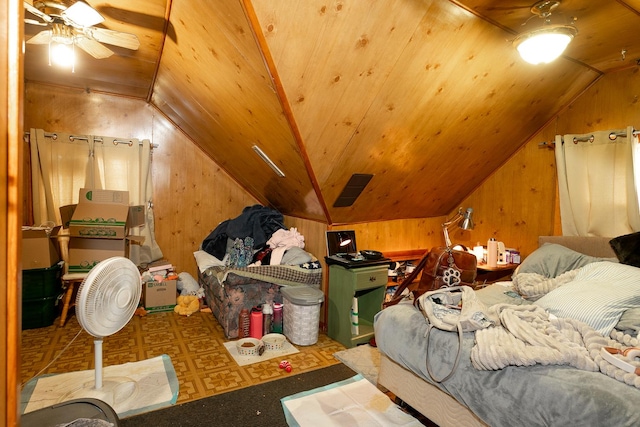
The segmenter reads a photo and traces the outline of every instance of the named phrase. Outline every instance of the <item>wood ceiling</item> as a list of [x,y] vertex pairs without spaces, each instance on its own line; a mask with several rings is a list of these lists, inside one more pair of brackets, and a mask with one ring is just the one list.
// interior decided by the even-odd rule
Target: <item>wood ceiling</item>
[[[190,0],[88,0],[106,19],[101,27],[136,34],[142,43],[138,51],[114,48],[115,56],[97,61],[81,51],[73,72],[47,65],[47,45],[25,45],[25,80],[145,99],[171,120],[255,197],[289,215],[332,223],[343,223],[446,215],[553,117],[604,74],[635,66],[640,58],[640,0],[564,0],[551,17],[568,22],[574,16],[579,33],[561,58],[550,64],[533,66],[522,61],[511,44],[516,35],[541,23],[530,11],[533,1],[471,0],[344,0],[334,1],[246,0],[204,1]],[[373,174],[373,178],[352,207],[332,207],[352,174]],[[252,150],[257,144],[287,176],[279,178]],[[42,28],[32,25],[24,25],[27,40]]]

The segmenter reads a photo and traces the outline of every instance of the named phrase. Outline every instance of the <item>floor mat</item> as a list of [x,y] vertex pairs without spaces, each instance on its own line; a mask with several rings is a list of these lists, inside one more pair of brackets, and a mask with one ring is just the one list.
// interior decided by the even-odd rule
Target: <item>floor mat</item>
[[325,386],[286,397],[281,400],[287,422],[290,427],[333,426],[370,426],[375,425],[390,426],[422,427],[421,423],[412,416],[403,411],[369,381],[359,374],[351,378]]
[[79,398],[97,398],[106,402],[115,410],[119,417],[124,417],[162,408],[174,404],[177,399],[179,386],[175,370],[169,356],[164,355],[142,361],[104,367],[102,378],[103,385],[99,390],[95,388],[96,382],[95,370],[89,370],[42,376],[34,378],[26,383],[21,393],[21,413],[26,413],[61,402]]
[[380,363],[380,354],[378,349],[368,344],[364,344],[348,349],[336,352],[333,356],[355,371],[361,374],[374,385],[376,385],[377,381]]
[[247,356],[239,355],[236,346],[236,341],[229,341],[224,343],[225,348],[234,359],[239,366],[243,366],[268,360],[277,357],[281,357],[299,352],[299,350],[288,341],[285,341],[282,349],[278,350],[265,350],[261,356]]

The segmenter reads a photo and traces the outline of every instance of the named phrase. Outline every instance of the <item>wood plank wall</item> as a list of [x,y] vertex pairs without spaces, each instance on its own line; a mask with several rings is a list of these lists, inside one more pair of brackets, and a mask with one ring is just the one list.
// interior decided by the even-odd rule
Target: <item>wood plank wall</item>
[[[76,133],[128,137],[149,138],[160,146],[154,151],[153,166],[157,239],[167,259],[176,265],[178,270],[196,274],[192,253],[220,221],[237,216],[244,207],[258,203],[191,141],[152,107],[142,101],[33,84],[26,84],[25,129],[39,127],[49,131],[63,130]],[[474,208],[475,229],[471,231],[451,230],[452,241],[470,246],[494,236],[510,247],[519,249],[524,257],[536,248],[538,235],[559,234],[554,154],[552,150],[538,147],[541,141],[553,141],[555,134],[586,132],[633,125],[640,129],[640,81],[637,68],[607,75],[530,139],[528,143],[462,202],[460,206]],[[356,229],[359,248],[389,251],[429,248],[443,243],[441,225],[445,217],[333,225],[332,229]],[[305,238],[307,249],[322,260],[325,254],[325,223],[286,216],[285,225],[296,228]],[[323,289],[327,293],[326,273]]]
[[553,142],[556,134],[587,133],[593,131],[625,128],[630,125],[640,130],[640,67],[605,75],[535,135],[531,138],[529,142],[461,204],[465,206],[473,206],[476,210],[476,227],[468,239],[460,239],[463,244],[474,245],[476,241],[485,242],[491,236],[505,242],[506,246],[516,248],[525,256],[537,248],[537,236],[542,235],[562,235],[558,208],[554,153],[552,149],[539,147],[539,142]]
[[[523,258],[537,248],[538,235],[561,235],[561,227],[558,209],[554,150],[538,146],[542,142],[553,142],[556,134],[587,133],[591,131],[624,128],[631,124],[640,130],[640,68],[633,68],[606,75],[534,135],[512,158],[493,173],[485,182],[479,183],[477,189],[460,203],[463,208],[474,207],[475,229],[470,231],[450,230],[452,242],[472,246],[478,243],[486,245],[487,240],[492,237],[504,242],[507,247],[518,249]],[[358,247],[383,251],[395,251],[407,249],[426,248],[443,244],[441,225],[445,217],[420,220],[404,220],[357,224],[341,224],[333,229],[355,229],[357,234]],[[455,214],[456,208],[449,216]]]
[[154,207],[156,224],[156,238],[166,259],[176,266],[179,272],[187,272],[197,278],[195,261],[193,255],[202,241],[221,221],[238,216],[244,207],[258,202],[250,195],[209,158],[190,140],[153,107],[140,100],[34,84],[26,84],[25,129],[41,128],[47,131],[66,131],[72,133],[124,137],[148,138],[159,146],[153,152]]

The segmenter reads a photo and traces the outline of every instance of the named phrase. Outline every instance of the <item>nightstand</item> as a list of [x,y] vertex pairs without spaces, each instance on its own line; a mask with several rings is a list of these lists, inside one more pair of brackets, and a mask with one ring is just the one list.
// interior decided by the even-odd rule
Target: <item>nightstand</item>
[[[382,308],[387,282],[389,261],[377,265],[349,268],[339,265],[329,265],[328,327],[327,333],[329,337],[339,342],[348,348],[368,342],[374,336],[373,323],[373,318]],[[358,299],[358,334],[352,334],[351,323],[351,310],[354,296]]]
[[500,264],[495,267],[490,267],[486,264],[482,263],[477,265],[477,273],[476,282],[478,282],[478,287],[482,287],[485,283],[487,284],[502,280],[511,280],[511,276],[519,264]]

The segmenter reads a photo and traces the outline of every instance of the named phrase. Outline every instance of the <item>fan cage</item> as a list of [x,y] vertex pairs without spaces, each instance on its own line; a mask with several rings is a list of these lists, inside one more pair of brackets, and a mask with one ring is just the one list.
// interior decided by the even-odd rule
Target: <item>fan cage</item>
[[142,291],[142,285],[139,271],[133,262],[123,257],[112,257],[97,264],[89,273],[82,283],[78,292],[76,300],[76,315],[82,327],[90,334],[95,337],[104,337],[115,333],[122,329],[130,320],[134,314],[139,304]]

